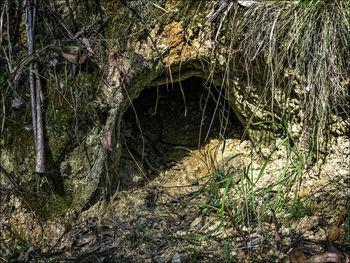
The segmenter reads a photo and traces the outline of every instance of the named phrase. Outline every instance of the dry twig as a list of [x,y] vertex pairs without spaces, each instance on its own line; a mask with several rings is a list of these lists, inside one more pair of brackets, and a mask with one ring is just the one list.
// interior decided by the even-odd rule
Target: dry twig
[[[30,66],[29,79],[30,84],[31,106],[33,127],[34,139],[36,154],[36,172],[41,173],[45,173],[45,162],[44,145],[43,122],[42,114],[41,109],[41,104],[43,99],[37,63],[31,62]],[[36,16],[36,12],[38,5],[38,0],[24,0],[25,13],[24,17],[27,36],[28,48],[28,55],[30,56],[34,51],[35,20]]]

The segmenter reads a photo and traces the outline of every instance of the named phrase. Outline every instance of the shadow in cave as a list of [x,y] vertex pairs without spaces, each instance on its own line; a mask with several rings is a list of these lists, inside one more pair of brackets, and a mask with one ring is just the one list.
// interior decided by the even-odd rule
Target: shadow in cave
[[128,189],[139,186],[148,181],[145,177],[151,180],[183,159],[192,150],[197,149],[211,139],[234,138],[241,138],[243,128],[230,107],[228,102],[224,97],[225,91],[218,87],[205,88],[205,82],[202,78],[192,77],[181,82],[157,87],[147,87],[140,94],[138,98],[133,101],[133,105],[124,113],[121,129],[121,135],[123,146],[119,167],[120,189]]

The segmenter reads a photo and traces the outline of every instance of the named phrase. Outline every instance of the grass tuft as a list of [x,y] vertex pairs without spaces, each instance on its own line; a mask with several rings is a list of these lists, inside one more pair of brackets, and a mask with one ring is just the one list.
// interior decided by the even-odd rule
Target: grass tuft
[[[303,138],[310,143],[309,147],[312,152],[318,153],[322,142],[324,141],[326,128],[331,114],[344,115],[349,115],[349,105],[350,47],[350,2],[341,0],[312,0],[310,1],[261,1],[247,8],[237,6],[233,8],[220,32],[221,36],[229,40],[224,45],[231,48],[238,48],[243,57],[246,70],[249,81],[256,80],[256,70],[251,70],[258,65],[263,65],[259,70],[263,73],[265,86],[264,93],[266,102],[270,103],[273,114],[281,119],[287,116],[292,97],[297,99],[303,112],[297,121],[304,124]],[[285,95],[276,101],[277,88],[283,90]],[[230,53],[226,63],[232,63],[234,55]],[[229,80],[236,73],[231,70],[226,76]],[[233,67],[228,64],[226,68]],[[220,45],[218,40],[216,45]]]

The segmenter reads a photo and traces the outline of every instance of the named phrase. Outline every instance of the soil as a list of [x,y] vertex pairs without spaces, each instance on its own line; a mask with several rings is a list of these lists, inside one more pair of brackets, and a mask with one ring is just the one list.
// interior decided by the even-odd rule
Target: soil
[[[304,182],[300,190],[301,198],[312,185],[323,186],[325,190],[316,192],[311,203],[306,203],[284,209],[274,215],[270,210],[260,214],[255,214],[247,208],[240,212],[239,207],[244,201],[243,182],[247,179],[235,175],[235,171],[245,172],[251,163],[253,172],[258,174],[265,161],[254,155],[253,163],[252,146],[250,140],[242,138],[243,129],[224,99],[219,87],[206,87],[202,79],[192,78],[178,84],[148,88],[143,91],[124,116],[121,137],[123,141],[123,150],[119,166],[120,182],[116,192],[108,203],[100,202],[79,216],[79,220],[71,226],[65,226],[55,245],[48,248],[28,247],[21,253],[14,256],[18,259],[32,258],[33,262],[40,261],[33,251],[37,251],[41,256],[41,260],[49,259],[59,262],[233,262],[279,262],[285,258],[292,258],[291,262],[296,262],[295,257],[304,258],[320,253],[337,250],[340,254],[350,250],[348,218],[349,208],[346,199],[349,193],[338,194],[336,187],[346,189],[346,176],[334,181],[335,176],[331,176],[325,183],[313,173],[304,174]],[[220,199],[224,192],[228,199],[237,204],[237,213],[232,209],[231,214],[221,207],[222,203],[206,202],[210,200]],[[213,182],[219,182],[231,174],[232,190],[225,192],[225,184],[216,189]],[[271,168],[266,172],[274,176],[267,176],[260,185],[260,190],[270,185],[271,178],[276,178],[276,171]],[[266,193],[257,198],[256,203],[261,202],[260,208],[264,206],[265,199],[274,197]],[[281,166],[281,160],[270,165],[274,167]],[[199,204],[211,203],[214,209]],[[234,218],[242,220],[242,224],[235,223]],[[277,196],[277,189],[270,191]],[[263,221],[257,218],[263,214]],[[8,246],[3,249],[11,250]]]

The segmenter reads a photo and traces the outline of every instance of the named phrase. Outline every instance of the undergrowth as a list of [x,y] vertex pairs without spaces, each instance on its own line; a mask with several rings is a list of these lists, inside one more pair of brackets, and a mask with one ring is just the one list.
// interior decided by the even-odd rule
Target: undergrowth
[[[232,229],[245,245],[241,249],[245,249],[251,253],[258,253],[253,258],[258,255],[264,260],[274,262],[275,258],[266,256],[266,251],[274,251],[274,255],[284,255],[280,252],[286,253],[291,246],[295,246],[299,241],[293,241],[292,245],[285,240],[288,236],[298,240],[302,234],[290,229],[291,235],[282,235],[282,229],[289,229],[292,222],[299,222],[303,218],[309,218],[315,215],[320,208],[315,199],[315,193],[325,190],[315,188],[305,196],[299,194],[304,160],[303,156],[292,146],[288,142],[292,140],[287,133],[267,159],[262,163],[258,163],[259,155],[255,150],[253,141],[248,167],[238,168],[228,173],[217,163],[210,153],[213,149],[209,149],[203,156],[203,161],[207,162],[209,174],[201,179],[200,184],[203,185],[200,192],[192,197],[191,201],[182,204],[186,206],[200,207],[202,217],[207,217],[215,223],[214,229],[208,225],[199,232],[195,233],[191,229],[185,239],[200,241],[207,240],[219,236],[228,236],[223,241],[223,245],[227,262],[231,262],[231,256],[237,257],[240,249],[236,246],[227,249],[227,242],[237,243],[237,239],[232,235]],[[274,152],[282,148],[286,148],[288,153],[283,161],[284,166],[276,170],[271,170],[271,166],[274,160],[270,159]],[[267,184],[266,177],[273,175],[274,181]],[[228,166],[230,160],[237,158],[241,154],[236,154],[224,164]],[[347,219],[345,226],[349,234],[349,220]],[[225,147],[219,150],[225,151]],[[256,169],[257,163],[260,168]],[[304,228],[310,227],[307,224]]]
[[[263,109],[271,112],[273,117],[268,121],[257,120],[254,114],[246,121],[247,129],[273,126],[273,130],[279,131],[281,135],[275,147],[262,165],[259,172],[253,172],[253,156],[257,153],[252,150],[251,164],[244,170],[237,170],[229,174],[223,174],[213,165],[211,171],[204,180],[203,192],[206,197],[204,201],[186,204],[203,207],[204,213],[218,213],[221,221],[217,228],[205,235],[196,236],[195,239],[204,239],[228,225],[241,233],[243,228],[252,227],[265,231],[262,227],[267,218],[272,217],[277,220],[276,215],[289,214],[296,220],[313,214],[312,195],[302,199],[298,197],[302,178],[302,171],[312,163],[319,163],[320,149],[324,149],[328,134],[327,126],[330,122],[330,115],[349,116],[349,100],[350,50],[350,1],[324,1],[312,0],[310,1],[261,1],[243,9],[238,5],[229,6],[216,21],[216,30],[210,39],[214,43],[213,60],[221,54],[223,47],[230,50],[226,53],[222,85],[229,91],[232,82],[239,71],[245,71],[248,84],[261,83],[262,96],[256,108]],[[272,154],[281,147],[285,148],[284,165],[276,174],[275,182],[263,188],[258,188],[259,182],[265,176]],[[304,143],[299,145],[292,135],[292,125],[296,122],[302,123],[303,128],[300,135]],[[219,63],[213,62],[208,82],[212,82]],[[300,114],[296,115],[290,111],[295,105],[295,99],[299,102]],[[237,67],[237,58],[244,64],[244,69]],[[254,147],[254,138],[250,138]],[[272,241],[271,246],[275,246]]]
[[[261,81],[262,96],[256,108],[267,108],[277,118],[256,122],[254,115],[246,120],[247,128],[254,127],[269,126],[280,132],[281,136],[275,147],[263,162],[259,171],[253,170],[254,150],[254,137],[252,141],[251,164],[243,169],[238,169],[231,173],[225,174],[217,168],[215,162],[209,164],[211,172],[203,179],[205,200],[199,203],[186,203],[202,207],[204,214],[217,213],[221,221],[217,227],[205,235],[190,238],[201,240],[228,226],[233,228],[245,238],[244,228],[249,227],[259,228],[264,233],[263,224],[268,217],[274,220],[279,213],[290,213],[295,218],[312,215],[312,203],[298,198],[301,181],[301,173],[308,161],[317,162],[320,149],[327,135],[326,130],[331,114],[349,115],[350,37],[350,2],[341,0],[302,0],[300,1],[261,1],[247,8],[239,6],[236,2],[221,14],[214,24],[215,32],[210,38],[213,44],[213,61],[218,57],[223,48],[230,51],[226,53],[223,77],[222,88],[229,89],[237,73],[237,58],[243,67],[244,75],[250,85]],[[79,42],[72,33],[78,33],[82,26],[79,21],[85,14],[72,14],[67,23],[56,21],[64,9],[59,6],[52,6],[43,1],[45,8],[40,10],[42,21],[39,25],[42,34],[36,37],[36,45],[41,47],[35,57],[44,64],[50,62],[56,64],[50,69],[44,68],[42,74],[45,78],[54,80],[53,88],[46,94],[55,97],[46,108],[56,122],[56,109],[70,110],[69,116],[62,116],[61,130],[66,131],[68,124],[80,147],[78,129],[88,121],[80,116],[84,113],[93,120],[98,119],[92,105],[83,112],[79,111],[83,98],[91,98],[88,90],[93,88],[70,85],[70,74],[74,78],[73,66],[68,67],[66,62],[60,62],[54,57],[43,58],[37,56],[43,54],[46,49],[59,46],[68,47]],[[23,48],[15,39],[21,20],[20,8],[1,13],[8,15],[0,29],[7,32],[0,40],[2,48],[0,70],[1,103],[0,130],[2,134],[10,106],[10,101],[17,96],[24,97],[26,89],[17,88],[27,80],[24,76],[27,70],[26,66],[19,69],[20,75],[15,79],[13,68],[19,64],[28,62]],[[98,32],[98,22],[103,24],[103,11],[97,2],[86,1],[91,4],[90,13],[93,17],[90,29],[85,32],[90,38],[91,45],[97,49],[104,49],[98,46],[109,45],[108,41],[101,40],[101,32]],[[278,170],[275,182],[263,188],[259,187],[270,163],[272,155],[281,148],[285,148],[284,167]],[[305,149],[299,149],[291,132],[291,124],[296,121],[303,124],[303,129],[300,137],[305,139]],[[100,57],[86,67],[78,66],[83,72],[99,71],[98,67],[106,64],[107,59]],[[301,108],[301,113],[297,116],[291,113],[292,102],[296,98]],[[218,63],[212,62],[208,82],[213,82],[214,73],[218,71]],[[13,24],[14,32],[10,32],[10,23],[9,14],[16,18]],[[149,233],[143,233],[140,225],[138,235],[148,238]],[[231,260],[228,246],[225,242],[227,253],[226,257]],[[0,4],[8,9],[14,5]],[[350,225],[348,216],[348,238]],[[187,8],[185,0],[181,5]],[[193,252],[194,260],[198,256]]]
[[11,239],[11,243],[8,244],[2,243],[2,246],[0,248],[0,262],[6,262],[10,263],[15,262],[42,262],[51,263],[57,262],[42,255],[42,251],[34,246],[28,241],[27,241],[25,237],[19,233],[13,230]]
[[[224,76],[223,85],[229,85],[236,74],[237,56],[241,56],[245,67],[248,83],[260,82],[263,90],[258,108],[265,108],[272,112],[278,119],[271,119],[281,124],[285,120],[291,123],[297,121],[304,125],[301,137],[308,143],[304,146],[308,152],[305,157],[313,161],[318,158],[320,149],[327,137],[326,130],[331,114],[345,115],[349,117],[349,100],[350,52],[350,1],[345,1],[313,0],[309,1],[259,1],[247,8],[243,8],[235,4],[228,13],[223,12],[222,17],[217,19],[217,32],[211,37],[215,44],[213,53],[216,58],[222,45],[229,48],[225,63],[226,67]],[[297,116],[290,116],[289,111],[294,97],[299,101],[301,113]],[[251,116],[247,122],[248,126],[254,122],[255,116]],[[214,62],[212,72],[217,67]]]

